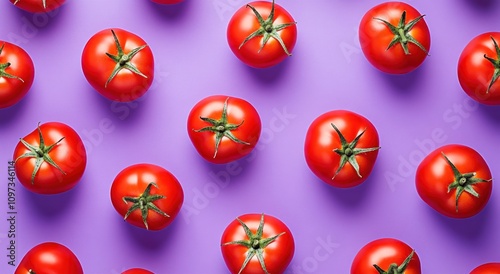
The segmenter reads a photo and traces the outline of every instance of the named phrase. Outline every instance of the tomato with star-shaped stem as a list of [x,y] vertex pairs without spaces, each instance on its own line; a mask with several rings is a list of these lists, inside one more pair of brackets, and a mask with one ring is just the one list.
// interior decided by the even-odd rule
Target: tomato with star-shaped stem
[[69,190],[76,186],[82,177],[86,167],[87,159],[86,151],[82,140],[75,130],[65,124],[57,122],[49,122],[38,126],[36,129],[21,139],[15,148],[13,156],[15,160],[15,167],[16,175],[21,184],[29,190],[36,193],[43,194],[58,194]]
[[321,115],[312,122],[307,132],[304,147],[304,152],[307,163],[312,172],[327,184],[337,187],[344,188],[357,186],[365,181],[371,172],[373,168],[378,155],[379,145],[379,138],[377,130],[369,120],[359,114],[345,110],[334,110]]
[[401,2],[385,2],[374,7],[367,12],[363,17],[360,23],[359,32],[360,45],[365,56],[372,65],[381,71],[392,74],[404,74],[412,71],[421,65],[428,55],[430,48],[431,41],[429,29],[423,17],[415,8],[408,4]]
[[75,254],[67,247],[61,244],[54,242],[45,242],[37,245],[32,248],[27,252],[19,263],[14,273],[15,274],[45,274],[49,273],[51,274],[60,273],[83,274],[84,272],[81,263]]
[[479,35],[472,39],[462,52],[459,59],[457,72],[459,81],[462,88],[471,98],[483,104],[490,105],[500,105],[500,45],[500,32],[489,32]]
[[293,257],[295,249],[295,245],[293,236],[289,228],[280,220],[275,217],[265,214],[246,214],[237,218],[227,226],[221,238],[221,251],[227,266],[231,273],[245,274],[256,273],[283,273],[287,268]]
[[435,150],[425,157],[422,162],[418,166],[415,179],[417,191],[422,200],[435,210],[443,215],[454,218],[466,218],[471,217],[479,213],[486,205],[491,195],[492,189],[492,178],[490,170],[485,160],[478,152],[471,148],[463,145],[455,144],[443,146]]
[[49,12],[63,5],[66,1],[67,0],[8,0],[12,3],[17,7],[26,11],[33,13]]
[[121,102],[129,102],[138,99],[146,93],[152,84],[154,77],[154,57],[150,48],[142,38],[128,31],[116,28],[101,30],[90,38],[83,50],[81,62],[84,75],[92,87],[105,97],[111,100]]
[[181,185],[174,175],[165,169],[156,165],[143,163],[130,166],[124,169],[117,175],[112,184],[110,192],[111,201],[115,209],[126,221],[135,226],[149,230],[160,230],[165,228],[170,225],[178,214],[182,206],[184,198],[183,190]]
[[192,109],[188,117],[187,126],[188,134],[195,148],[204,159],[212,163],[223,164],[239,159],[249,154],[255,147],[259,139],[261,131],[261,122],[260,117],[256,109],[248,102],[240,98],[232,97],[221,95],[213,95],[205,98],[196,104]]
[[250,3],[236,11],[230,20],[227,30],[227,38],[229,46],[236,57],[249,66],[256,68],[267,68],[275,65],[283,61],[290,56],[295,46],[297,38],[297,30],[296,23],[290,14],[282,7],[273,2],[258,1]]

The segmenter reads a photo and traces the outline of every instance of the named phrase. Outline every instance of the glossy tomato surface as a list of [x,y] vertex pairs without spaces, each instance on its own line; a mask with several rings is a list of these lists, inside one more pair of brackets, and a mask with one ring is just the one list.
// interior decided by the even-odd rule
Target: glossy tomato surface
[[[126,221],[135,226],[151,230],[160,230],[165,228],[172,223],[179,212],[182,206],[184,199],[184,193],[181,185],[174,175],[165,169],[156,165],[143,163],[130,166],[122,170],[115,178],[112,184],[110,192],[111,201],[115,209]],[[125,218],[128,213],[129,215]]]
[[[373,241],[367,244],[358,251],[352,263],[350,274],[380,274],[375,265],[382,269],[386,273],[422,274],[420,260],[416,252],[407,244],[397,239],[389,238],[381,238]],[[391,266],[391,265],[400,266],[404,265],[405,269],[404,272],[387,272]],[[405,266],[405,261],[409,261],[408,262]]]
[[469,273],[471,274],[499,274],[500,272],[500,262],[496,262],[498,263],[487,263],[479,266],[474,269]]
[[[323,181],[328,184],[337,187],[344,188],[357,186],[365,181],[371,173],[378,155],[379,141],[378,132],[372,123],[364,117],[356,113],[345,110],[335,110],[323,114],[316,118],[311,124],[307,132],[304,147],[304,153],[307,164],[313,173]],[[347,142],[351,145],[351,153],[342,166],[342,154],[335,151],[344,151],[340,135],[335,129],[334,126],[338,129]],[[359,173],[357,172],[352,163],[358,164]],[[358,136],[358,142],[354,141]],[[343,154],[348,156],[349,152]]]
[[19,102],[27,93],[30,89],[34,81],[35,71],[33,61],[27,52],[19,46],[8,42],[0,41],[0,109],[9,107]]
[[[466,45],[461,54],[458,63],[458,79],[463,90],[473,99],[483,104],[490,105],[500,105],[500,80],[497,79],[500,74],[500,45],[500,32],[486,32],[475,37]],[[495,71],[497,75],[495,80]]]
[[8,0],[12,3],[17,7],[26,11],[33,13],[40,13],[44,12],[46,13],[58,8],[63,5],[66,1],[67,0]]
[[[121,102],[128,102],[136,100],[145,94],[152,84],[154,77],[154,57],[151,49],[143,39],[135,34],[125,30],[117,28],[105,29],[97,33],[89,39],[83,50],[81,61],[83,72],[87,80],[93,88],[105,97],[111,100]],[[116,58],[126,60],[122,65],[122,61],[116,62],[110,55]],[[120,64],[119,69],[116,64]],[[116,41],[113,32],[116,36]]]
[[[489,168],[485,160],[478,152],[471,148],[460,144],[451,144],[440,147],[429,154],[419,165],[416,172],[416,186],[418,193],[424,202],[438,212],[446,216],[456,218],[466,218],[471,217],[479,213],[486,205],[490,198],[492,190],[492,176]],[[460,186],[456,187],[450,187],[457,181],[462,181],[464,190],[460,191]],[[451,163],[461,175],[456,176]],[[473,193],[477,194],[476,198]],[[448,158],[449,162],[445,159]]]
[[[221,249],[224,260],[231,273],[251,274],[270,273],[283,273],[291,261],[293,257],[295,249],[295,244],[293,236],[289,228],[280,220],[275,217],[265,214],[246,214],[239,217],[228,225],[224,231],[221,238]],[[233,243],[237,241],[259,243],[250,247],[241,244]],[[267,272],[264,271],[258,257],[257,253],[261,253]],[[273,237],[276,238],[272,241],[268,241],[266,246],[262,243]],[[244,263],[247,258],[250,258],[246,266]],[[244,224],[250,230],[245,232]],[[261,235],[258,235],[260,227]],[[248,233],[253,234],[250,238]]]
[[265,38],[264,34],[252,38],[242,45],[243,42],[253,33],[262,27],[256,15],[249,6],[253,6],[264,20],[269,18],[272,8],[273,3],[268,1],[256,1],[242,7],[235,12],[229,22],[227,30],[227,39],[230,48],[237,58],[247,65],[256,68],[267,68],[278,64],[285,60],[292,52],[295,46],[297,38],[297,28],[294,20],[291,15],[282,7],[278,4],[274,4],[274,17],[272,17],[272,25],[276,27],[284,24],[293,23],[293,24],[276,31],[283,43],[287,51],[283,47],[278,40],[271,36],[262,48]]
[[[87,162],[87,156],[85,147],[83,141],[75,130],[66,124],[58,122],[49,122],[40,125],[30,133],[21,139],[25,144],[20,140],[14,150],[13,159],[16,159],[15,166],[16,175],[18,179],[25,188],[33,192],[41,194],[58,194],[69,190],[76,186],[84,174]],[[37,171],[37,161],[40,165]],[[49,163],[52,159],[53,164]],[[48,149],[51,145],[52,149]]]
[[46,242],[35,246],[27,252],[19,263],[14,273],[15,274],[60,274],[58,273],[84,274],[81,263],[73,252],[67,247],[58,243],[52,242]]
[[132,268],[134,269],[129,269],[121,273],[124,274],[154,274],[154,273],[148,270],[140,268]]
[[[260,117],[256,109],[247,101],[240,98],[221,95],[214,95],[205,98],[200,101],[194,106],[189,114],[187,122],[187,128],[188,134],[195,148],[204,159],[212,163],[223,164],[239,159],[249,154],[255,147],[260,137],[262,127]],[[217,140],[219,137],[219,143],[217,146]]]
[[[403,12],[405,12],[405,19],[403,22],[407,26],[411,26],[411,22],[423,15],[409,4],[402,2],[396,2],[392,1],[383,3],[376,6],[366,12],[361,21],[359,27],[359,37],[362,50],[368,61],[376,68],[384,72],[392,74],[403,74],[411,72],[421,65],[428,55],[430,48],[431,41],[430,32],[424,18],[419,19],[411,28],[401,27],[405,35],[400,35],[393,32],[384,21],[395,27],[400,26]],[[406,53],[402,43],[390,44],[396,37],[404,37],[408,48]],[[421,46],[420,48],[417,43]]]

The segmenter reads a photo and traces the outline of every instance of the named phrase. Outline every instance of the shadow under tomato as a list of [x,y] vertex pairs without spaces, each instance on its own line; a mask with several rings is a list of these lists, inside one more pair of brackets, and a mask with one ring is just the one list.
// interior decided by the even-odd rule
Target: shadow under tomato
[[[18,123],[17,118],[18,117],[22,115],[22,113],[27,111],[29,103],[28,101],[31,100],[30,91],[29,91],[24,98],[21,99],[18,103],[7,108],[0,109],[0,126],[6,126],[13,123]],[[18,136],[21,137],[23,136]]]
[[500,106],[494,106],[486,105],[479,103],[478,110],[482,113],[483,113],[485,117],[489,119],[493,122],[496,123],[500,123]]
[[34,39],[42,32],[45,34],[52,31],[55,33],[57,31],[56,28],[65,26],[59,23],[66,20],[62,18],[70,11],[67,8],[67,4],[63,4],[62,6],[49,12],[33,13],[28,12],[14,6],[14,10],[16,10],[20,23],[22,27],[22,36],[21,40],[26,39]]
[[277,65],[267,68],[254,68],[247,65],[236,59],[240,65],[245,67],[248,73],[254,77],[260,83],[267,85],[276,84],[284,79],[284,75],[294,60],[290,60],[295,57],[289,57]]
[[476,8],[482,11],[488,11],[493,12],[495,11],[491,9],[498,5],[499,1],[497,0],[465,0],[466,4],[467,4],[471,7]]
[[128,223],[124,222],[123,224],[124,228],[131,238],[133,238],[137,244],[136,246],[142,249],[141,252],[157,253],[158,251],[163,249],[171,245],[165,242],[170,241],[175,238],[180,226],[181,221],[182,223],[182,212],[179,212],[174,221],[167,227],[161,230],[156,231],[152,231],[137,227]]
[[153,10],[154,14],[160,17],[165,20],[174,21],[178,21],[182,19],[185,15],[187,10],[190,10],[189,7],[192,1],[190,0],[184,0],[183,2],[176,4],[161,4],[155,3],[150,0],[146,0],[141,2],[143,2],[147,5],[150,10]]
[[405,74],[391,74],[382,72],[373,67],[373,69],[377,71],[381,76],[380,77],[382,78],[392,86],[391,90],[395,90],[401,95],[406,95],[406,96],[418,94],[421,89],[421,85],[424,72],[426,64],[426,60],[425,62],[413,71]]

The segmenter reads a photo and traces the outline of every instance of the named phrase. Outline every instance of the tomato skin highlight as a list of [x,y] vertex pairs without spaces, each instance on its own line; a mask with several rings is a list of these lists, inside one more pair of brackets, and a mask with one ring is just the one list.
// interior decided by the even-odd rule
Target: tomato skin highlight
[[477,102],[487,105],[500,105],[500,80],[495,81],[489,90],[488,89],[493,76],[495,68],[490,61],[485,58],[484,55],[498,60],[500,56],[497,56],[494,44],[491,38],[495,39],[496,43],[500,43],[500,32],[487,32],[474,37],[465,47],[460,55],[457,67],[457,72],[459,81],[462,88],[466,94]]
[[[154,205],[170,216],[167,217],[163,216],[149,209],[147,219],[148,227],[147,229],[155,231],[164,229],[172,223],[180,211],[184,200],[184,193],[181,185],[174,175],[162,167],[151,164],[143,163],[129,166],[118,173],[111,186],[110,193],[111,202],[116,210],[123,218],[133,204],[129,202],[125,203],[123,197],[139,197],[150,183],[155,183],[158,187],[151,187],[151,195],[163,195],[164,197],[153,202]],[[140,208],[131,212],[126,221],[135,226],[146,229],[146,227],[143,221]]]
[[492,181],[471,185],[479,195],[479,199],[466,192],[461,193],[458,202],[458,212],[456,206],[456,190],[452,190],[448,193],[448,187],[454,180],[454,175],[452,169],[443,156],[443,153],[452,162],[461,173],[466,173],[475,172],[474,177],[489,180],[492,178],[490,170],[485,160],[478,152],[471,148],[463,145],[455,144],[451,144],[440,147],[432,152],[424,158],[417,168],[415,180],[417,191],[422,200],[435,210],[445,216],[452,218],[469,218],[479,213],[487,204],[491,195],[492,189]]
[[0,109],[10,107],[18,103],[28,92],[32,86],[35,75],[35,68],[32,59],[26,51],[20,47],[14,44],[8,42],[0,41],[0,48],[3,44],[3,49],[0,55],[0,64],[10,63],[10,66],[5,71],[6,73],[19,78],[9,78],[0,76]]
[[[84,48],[81,61],[84,75],[91,86],[104,97],[110,100],[120,102],[130,102],[138,99],[144,95],[150,88],[154,79],[154,57],[150,48],[142,38],[128,31],[117,28],[105,29],[97,33],[90,38]],[[129,54],[133,50],[145,45],[129,62],[148,78],[146,78],[125,68],[121,69],[112,80],[108,81],[115,68],[116,64],[106,53],[117,55],[119,54],[116,43],[113,37],[112,31],[114,31],[125,54]]]
[[[284,61],[288,56],[278,41],[274,38],[270,38],[264,47],[260,50],[263,39],[263,36],[254,37],[246,43],[240,48],[241,44],[248,36],[261,27],[254,12],[245,5],[236,11],[230,20],[227,29],[227,38],[229,47],[237,58],[248,66],[255,68],[268,68],[276,65]],[[297,29],[296,25],[292,25],[278,32],[289,52],[291,54],[297,42]],[[275,12],[273,24],[276,25],[295,22],[292,16],[284,8],[275,3]],[[260,14],[265,21],[268,17],[273,3],[264,1],[256,1],[247,4],[254,7]]]
[[28,251],[18,265],[14,273],[15,274],[28,274],[30,270],[37,274],[51,274],[60,273],[83,274],[83,269],[76,255],[67,247],[58,243],[52,242],[45,242],[34,247]]
[[[54,10],[65,4],[66,0],[46,0],[46,4],[45,8],[42,0],[20,0],[14,5],[17,7],[28,12],[35,13],[46,13]],[[17,1],[15,0],[8,0],[13,4]]]
[[495,262],[497,263],[487,263],[479,266],[470,272],[470,274],[499,274],[500,272],[500,262]]
[[[42,163],[32,183],[32,174],[36,164],[36,158],[18,158],[22,155],[30,152],[30,150],[20,142],[17,145],[14,150],[13,159],[18,159],[15,163],[15,170],[17,178],[25,188],[35,193],[42,194],[56,194],[65,192],[75,187],[82,177],[86,168],[87,158],[85,147],[83,141],[75,130],[68,125],[58,122],[48,122],[39,126],[47,146],[54,144],[63,137],[65,138],[48,153],[51,158],[64,172],[64,174],[55,167],[46,162]],[[36,129],[22,138],[28,143],[35,146],[40,146],[39,131]]]
[[[409,54],[405,54],[402,46],[398,42],[390,48],[388,48],[394,35],[386,25],[376,18],[385,20],[395,26],[397,26],[401,18],[403,11],[406,11],[406,23],[421,16],[420,12],[410,5],[402,2],[392,1],[380,4],[367,11],[360,22],[359,31],[360,44],[363,52],[368,61],[376,68],[383,72],[391,74],[405,74],[411,72],[421,65],[428,55],[428,54],[413,43],[408,43]],[[430,32],[424,17],[414,25],[414,26],[408,33],[428,51],[430,50],[431,41]]]
[[[350,274],[380,274],[374,266],[375,265],[386,271],[388,270],[391,264],[401,265],[413,250],[409,245],[397,239],[389,238],[382,238],[373,241],[367,244],[359,250],[354,259],[351,266]],[[410,261],[404,273],[407,274],[421,274],[421,266],[420,259],[415,251],[412,256]]]
[[[206,161],[217,164],[225,164],[242,158],[251,153],[257,144],[261,134],[262,126],[260,117],[256,109],[247,101],[240,98],[222,95],[214,95],[205,98],[198,102],[192,109],[189,114],[187,122],[187,129],[189,137],[196,150]],[[237,139],[249,143],[245,144],[238,143],[223,136],[216,152],[216,134],[210,131],[198,132],[196,131],[211,125],[199,117],[206,117],[214,119],[221,119],[226,100],[227,102],[227,123],[236,125],[241,124],[237,129],[230,131]]]
[[[282,233],[276,240],[263,249],[264,262],[269,273],[284,273],[293,258],[295,248],[295,244],[293,236],[289,228],[280,220],[264,213],[263,238],[269,238]],[[230,272],[234,274],[239,272],[245,260],[248,248],[240,245],[230,244],[232,245],[223,245],[227,243],[240,240],[249,240],[242,226],[237,220],[233,220],[226,228],[223,233],[221,239],[221,251],[225,262]],[[253,233],[257,232],[262,214],[257,214],[254,213],[241,215],[237,218],[244,222]],[[264,272],[256,256],[254,256],[240,274],[260,274]]]
[[359,177],[352,165],[348,161],[336,176],[335,173],[338,170],[342,157],[333,151],[342,147],[339,135],[337,134],[331,124],[335,125],[349,142],[350,142],[365,129],[364,135],[359,139],[356,147],[361,148],[374,148],[379,147],[379,138],[378,133],[374,125],[366,118],[356,113],[345,110],[334,110],[325,113],[316,118],[311,124],[307,132],[304,147],[304,153],[307,164],[313,173],[324,182],[332,186],[342,188],[350,188],[361,184],[368,178],[372,171],[378,155],[378,150],[366,153],[356,155],[355,157],[359,165],[359,169],[361,177]]
[[132,268],[134,269],[129,269],[121,273],[124,274],[154,274],[154,273],[148,270],[147,270],[140,268]]

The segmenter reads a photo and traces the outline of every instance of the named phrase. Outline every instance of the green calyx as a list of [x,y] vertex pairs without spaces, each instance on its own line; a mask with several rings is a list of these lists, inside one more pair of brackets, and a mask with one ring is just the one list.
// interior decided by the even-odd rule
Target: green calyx
[[[42,3],[45,10],[46,8],[46,0],[42,0]],[[15,5],[21,0],[16,0],[13,4]]]
[[243,121],[238,124],[232,124],[228,123],[227,110],[229,97],[225,100],[222,112],[222,117],[218,120],[212,118],[204,117],[200,117],[200,119],[210,124],[211,125],[194,131],[197,132],[213,132],[216,138],[215,145],[215,150],[213,158],[216,158],[218,151],[218,149],[223,137],[227,137],[232,141],[241,144],[246,145],[250,145],[250,143],[241,140],[236,137],[232,134],[232,131],[237,129],[245,122]]
[[476,178],[476,172],[465,173],[461,173],[456,167],[448,158],[443,152],[442,155],[445,159],[448,164],[452,169],[454,176],[454,180],[448,187],[448,193],[455,189],[456,191],[456,199],[455,197],[456,205],[456,212],[458,212],[458,205],[459,199],[464,192],[466,192],[477,198],[479,198],[480,195],[474,190],[473,185],[480,183],[484,183],[492,181],[490,179],[487,180],[479,178]]
[[118,55],[113,55],[109,53],[106,53],[107,56],[113,60],[116,64],[110,76],[105,84],[105,88],[122,69],[126,69],[132,72],[145,78],[149,78],[145,75],[133,64],[131,62],[135,55],[148,45],[143,45],[132,50],[129,53],[125,54],[121,45],[114,31],[111,30],[115,42],[116,48],[117,46]]
[[288,27],[296,24],[296,22],[292,22],[276,25],[273,24],[275,11],[275,5],[273,0],[272,5],[271,11],[268,18],[264,20],[258,11],[251,5],[247,5],[248,8],[252,9],[261,27],[255,31],[247,37],[246,36],[245,40],[239,45],[240,50],[242,46],[250,40],[254,38],[259,36],[263,36],[263,40],[259,52],[262,50],[269,40],[270,38],[274,38],[280,44],[287,55],[291,56],[279,33],[278,32]]
[[159,188],[156,183],[152,182],[148,184],[148,185],[144,191],[140,196],[136,197],[132,197],[126,196],[121,199],[126,203],[124,204],[132,203],[132,205],[125,214],[124,219],[125,221],[131,213],[140,209],[143,222],[147,230],[149,229],[147,219],[150,210],[151,210],[165,217],[171,217],[164,212],[153,203],[153,202],[167,197],[163,195],[154,194],[156,195],[151,195],[151,187]]
[[31,183],[34,184],[34,179],[40,168],[43,162],[45,162],[59,170],[63,175],[67,175],[51,158],[49,154],[65,137],[63,137],[53,144],[46,147],[41,129],[39,123],[36,129],[38,129],[40,144],[38,147],[27,143],[24,139],[20,139],[21,143],[30,151],[18,157],[15,162],[22,158],[35,158],[36,160],[34,169],[32,173],[31,179]]
[[399,22],[397,26],[392,25],[391,23],[385,20],[378,18],[373,19],[378,20],[385,24],[394,35],[386,50],[387,50],[399,43],[402,47],[406,55],[409,55],[410,53],[408,46],[409,42],[410,43],[414,44],[422,50],[428,55],[428,50],[418,41],[413,37],[409,33],[414,26],[425,16],[421,15],[408,23],[406,23],[406,11],[403,11]]
[[384,270],[377,265],[376,264],[372,265],[375,267],[379,274],[403,274],[407,268],[411,260],[414,255],[414,250],[412,250],[412,251],[402,264],[398,266],[396,263],[392,263],[387,271]]
[[[11,63],[7,62],[8,63],[0,64],[0,77],[10,78],[13,79],[17,79],[24,83],[24,80],[19,77],[12,75],[6,72],[6,69],[10,67]],[[0,48],[0,56],[4,48],[5,44],[4,42]]]
[[348,161],[356,172],[358,177],[362,178],[356,158],[357,155],[366,153],[378,150],[381,147],[365,148],[358,148],[356,147],[359,140],[362,136],[366,130],[366,129],[357,135],[353,141],[349,143],[345,138],[338,128],[332,123],[331,125],[339,136],[341,144],[341,148],[337,148],[333,150],[336,153],[341,157],[339,166],[331,180],[335,178]]
[[495,69],[494,72],[493,76],[491,80],[487,89],[487,93],[489,93],[490,90],[493,85],[498,79],[500,76],[500,48],[497,43],[495,39],[491,36],[490,37],[494,44],[497,56],[497,59],[492,59],[494,58],[489,57],[485,54],[484,53],[484,58],[491,62]]
[[245,223],[243,223],[238,217],[237,220],[243,228],[249,240],[241,240],[229,242],[222,244],[223,246],[228,245],[240,245],[245,247],[249,250],[247,251],[245,260],[238,273],[239,274],[243,271],[251,259],[256,256],[260,264],[263,271],[267,274],[269,274],[265,264],[263,253],[265,248],[273,242],[279,237],[283,235],[285,232],[279,234],[269,238],[263,238],[264,214],[262,214],[257,232],[254,234]]

